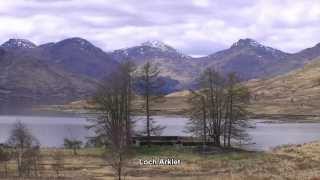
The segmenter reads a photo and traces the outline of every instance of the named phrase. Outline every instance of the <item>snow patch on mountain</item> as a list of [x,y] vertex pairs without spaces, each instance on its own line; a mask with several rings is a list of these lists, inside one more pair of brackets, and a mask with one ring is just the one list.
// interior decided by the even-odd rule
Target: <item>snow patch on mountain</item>
[[248,39],[241,39],[233,44],[232,44],[231,48],[238,47],[243,47],[247,46],[256,47],[265,47],[256,41],[252,39],[246,38]]
[[233,44],[232,44],[231,48],[243,47],[247,47],[263,49],[268,52],[272,53],[272,55],[276,56],[279,51],[273,48],[266,46],[263,45],[252,39],[246,38],[248,39],[241,39]]
[[147,46],[160,49],[163,51],[168,51],[174,49],[164,43],[160,41],[154,40],[151,41],[148,41],[141,44],[143,46]]
[[34,44],[34,43],[28,40],[24,39],[9,39],[8,41],[1,45],[2,47],[7,48],[24,48],[29,49],[38,47]]

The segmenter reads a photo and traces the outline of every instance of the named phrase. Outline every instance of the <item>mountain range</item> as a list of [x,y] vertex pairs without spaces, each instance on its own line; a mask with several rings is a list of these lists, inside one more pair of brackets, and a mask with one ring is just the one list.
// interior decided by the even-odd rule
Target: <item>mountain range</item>
[[242,80],[258,79],[263,79],[283,74],[303,66],[320,55],[320,44],[296,53],[287,53],[261,44],[251,39],[241,39],[233,44],[228,49],[217,52],[204,57],[195,58],[182,53],[170,46],[159,41],[149,41],[133,47],[117,50],[110,52],[106,52],[84,39],[80,38],[70,38],[54,43],[47,43],[38,46],[30,41],[21,39],[11,39],[0,46],[0,100],[2,105],[49,104],[59,104],[74,100],[81,99],[91,95],[94,92],[97,82],[112,73],[122,61],[130,60],[140,66],[146,62],[151,61],[157,64],[161,72],[160,74],[165,84],[163,91],[169,93],[178,90],[190,88],[197,76],[207,67],[214,67],[219,71],[225,74],[229,72],[235,72],[239,74]]

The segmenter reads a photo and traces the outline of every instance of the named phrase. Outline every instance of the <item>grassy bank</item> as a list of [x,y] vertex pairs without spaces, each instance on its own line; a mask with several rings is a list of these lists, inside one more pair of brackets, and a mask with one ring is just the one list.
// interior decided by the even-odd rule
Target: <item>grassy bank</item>
[[[195,152],[191,149],[185,149],[170,147],[165,147],[135,148],[136,155],[126,167],[126,179],[152,179],[156,180],[175,179],[228,179],[312,179],[320,179],[320,142],[308,143],[310,144],[286,146],[278,148],[270,152],[223,151],[222,152],[203,155]],[[83,149],[79,151],[79,155],[74,156],[71,151],[59,149],[63,152],[64,162],[64,166],[60,173],[65,179],[113,179],[113,172],[109,165],[102,159],[103,150],[99,149]],[[53,161],[51,157],[55,149],[42,149],[41,168],[41,179],[46,179],[45,177],[54,177],[55,173],[51,167]],[[181,164],[168,166],[140,165],[139,159],[151,159],[153,158],[173,158],[181,160]],[[13,171],[14,165],[11,161],[9,168],[12,175]]]

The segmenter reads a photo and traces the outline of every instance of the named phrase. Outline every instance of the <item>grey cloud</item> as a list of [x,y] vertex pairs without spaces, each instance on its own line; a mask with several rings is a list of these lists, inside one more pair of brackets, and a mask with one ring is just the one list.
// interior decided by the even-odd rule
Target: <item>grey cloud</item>
[[7,0],[0,8],[0,21],[1,41],[5,41],[9,38],[16,37],[29,39],[38,43],[44,43],[50,41],[57,41],[70,36],[79,36],[88,39],[107,51],[134,45],[150,39],[156,39],[171,43],[178,49],[187,54],[209,54],[227,47],[240,38],[250,37],[268,45],[273,46],[285,51],[293,52],[311,46],[320,41],[320,37],[313,35],[320,32],[320,2],[316,0],[305,0],[302,7],[300,0],[286,0],[282,1],[272,0],[268,1],[256,0],[226,0],[222,1],[208,0],[186,0],[182,1],[164,0],[61,0]]

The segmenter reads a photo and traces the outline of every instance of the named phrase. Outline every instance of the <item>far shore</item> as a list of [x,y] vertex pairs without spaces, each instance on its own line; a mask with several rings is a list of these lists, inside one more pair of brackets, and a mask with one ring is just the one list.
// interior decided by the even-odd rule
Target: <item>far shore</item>
[[251,119],[265,119],[272,120],[269,122],[274,122],[291,123],[319,123],[320,121],[320,115],[313,115],[295,114],[252,114],[248,117]]
[[[264,119],[271,120],[267,122],[273,123],[277,122],[284,123],[319,123],[320,121],[320,115],[308,114],[307,115],[303,114],[256,114],[252,113],[249,115],[249,119]],[[74,115],[84,114],[88,111],[84,108],[78,108],[80,107],[74,108],[69,106],[59,105],[56,105],[52,106],[43,106],[35,108],[31,111],[37,114],[46,114],[51,115],[49,114],[55,115],[57,114]],[[154,110],[154,115],[161,116],[171,116],[169,117],[176,116],[182,116],[187,117],[188,115],[186,111],[187,110],[183,110],[159,109],[155,111]],[[142,115],[142,112],[137,112],[136,115]]]
[[[0,114],[4,115],[24,115],[47,116],[73,116],[86,115],[88,112],[88,105],[86,101],[81,100],[61,105],[41,105],[32,107],[28,109],[16,110],[6,111],[5,111]],[[320,114],[285,114],[259,113],[255,113],[252,108],[250,111],[252,111],[249,115],[249,119],[262,119],[271,120],[265,122],[274,123],[316,123],[320,122]],[[171,117],[176,116],[180,116],[188,117],[188,104],[186,103],[184,98],[169,97],[166,102],[154,107],[153,108],[153,115],[160,116],[169,116]],[[135,116],[144,115],[141,109],[137,104],[135,110]]]

